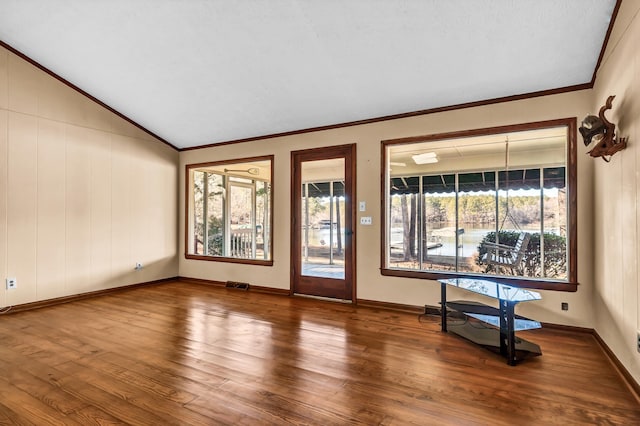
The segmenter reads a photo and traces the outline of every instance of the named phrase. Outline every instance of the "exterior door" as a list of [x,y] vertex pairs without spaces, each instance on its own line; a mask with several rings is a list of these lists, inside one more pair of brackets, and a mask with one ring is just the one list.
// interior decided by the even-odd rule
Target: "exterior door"
[[355,212],[353,208],[353,202],[355,195],[355,145],[344,145],[332,147],[292,152],[292,257],[291,290],[296,294],[318,296],[353,301],[355,297],[355,234]]

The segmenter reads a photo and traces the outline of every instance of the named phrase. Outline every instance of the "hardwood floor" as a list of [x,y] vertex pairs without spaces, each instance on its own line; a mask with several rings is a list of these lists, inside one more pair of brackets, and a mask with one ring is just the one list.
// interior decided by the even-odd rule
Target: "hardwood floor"
[[147,425],[284,424],[338,425],[353,424],[481,425],[570,424],[639,424],[640,408],[591,335],[546,329],[523,333],[542,347],[543,355],[510,368],[502,358],[456,336],[440,332],[438,319],[429,317],[421,323],[415,315],[302,298],[293,298],[177,282],[132,289],[99,297],[0,317],[0,424],[143,424]]

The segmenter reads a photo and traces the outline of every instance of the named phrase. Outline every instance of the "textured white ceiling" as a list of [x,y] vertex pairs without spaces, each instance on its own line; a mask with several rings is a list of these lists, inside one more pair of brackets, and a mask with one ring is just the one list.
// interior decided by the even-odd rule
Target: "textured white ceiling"
[[616,0],[203,0],[1,0],[0,5],[0,39],[98,99],[180,148],[279,133],[583,84],[591,82]]

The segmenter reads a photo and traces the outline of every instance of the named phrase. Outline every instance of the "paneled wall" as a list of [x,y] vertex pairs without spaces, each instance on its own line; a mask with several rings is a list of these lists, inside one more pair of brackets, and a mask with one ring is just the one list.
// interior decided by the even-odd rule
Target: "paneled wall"
[[638,265],[640,258],[640,210],[637,203],[640,197],[640,74],[640,1],[623,1],[596,80],[591,111],[596,114],[609,95],[615,95],[612,108],[605,116],[616,125],[619,136],[628,138],[628,148],[614,155],[609,164],[595,159],[592,189],[594,193],[594,235],[593,258],[595,266],[594,283],[594,316],[596,320],[595,329],[640,384],[640,353],[637,349],[637,339],[640,332],[640,277]]
[[[0,307],[177,276],[177,171],[178,153],[174,150],[0,46],[0,280]],[[5,290],[5,277],[17,277],[18,289]],[[134,271],[136,262],[144,264],[142,270]]]

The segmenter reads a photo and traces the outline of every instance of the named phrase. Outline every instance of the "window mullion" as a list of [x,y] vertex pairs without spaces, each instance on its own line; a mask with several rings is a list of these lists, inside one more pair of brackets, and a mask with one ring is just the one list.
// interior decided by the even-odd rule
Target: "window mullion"
[[459,234],[460,236],[459,229],[459,174],[455,173],[454,177],[455,177],[454,185],[455,191],[455,271],[458,272],[459,270]]
[[500,208],[499,193],[499,170],[496,170],[495,175],[495,186],[494,184],[495,190],[495,243],[498,244],[499,242],[499,237],[500,217],[500,213],[499,206]]
[[418,234],[417,249],[419,260],[418,264],[419,270],[423,270],[423,251],[425,247],[425,234],[424,217],[423,182],[423,176],[419,176],[418,192],[417,197],[418,197],[417,204],[418,216],[417,225],[419,228]]
[[308,260],[308,255],[309,233],[309,228],[310,224],[309,215],[309,182],[303,183],[304,187],[305,207],[305,216],[304,239],[304,261],[307,262]]
[[334,182],[330,180],[329,185],[330,200],[329,205],[329,220],[330,224],[329,229],[329,264],[332,265],[334,264],[333,255],[333,234],[334,212]]
[[230,221],[231,213],[230,209],[231,189],[231,184],[230,179],[226,176],[224,176],[225,197],[223,198],[224,226],[224,245],[223,252],[225,256],[231,256],[231,226]]
[[252,237],[251,248],[251,254],[252,258],[256,259],[256,240],[257,236],[256,229],[256,212],[257,207],[256,192],[257,194],[256,188],[257,182],[254,180],[251,188],[252,192],[251,200],[252,204],[251,209],[251,228],[252,232],[251,233]]
[[203,235],[203,255],[209,255],[209,243],[208,245],[209,238],[208,219],[209,213],[208,215],[209,185],[209,172],[203,172]]
[[544,236],[545,228],[544,224],[545,220],[544,218],[545,214],[544,207],[545,209],[544,198],[544,169],[541,167],[539,171],[540,177],[540,212],[541,216],[540,221],[540,237],[539,248],[540,252],[541,272],[541,277],[546,277],[545,262],[545,247]]

